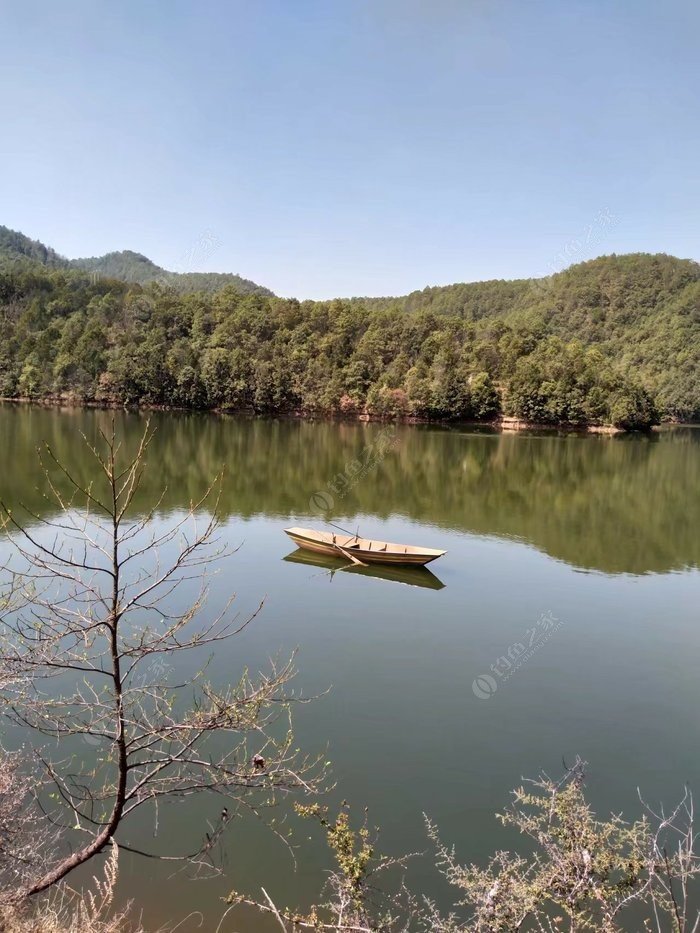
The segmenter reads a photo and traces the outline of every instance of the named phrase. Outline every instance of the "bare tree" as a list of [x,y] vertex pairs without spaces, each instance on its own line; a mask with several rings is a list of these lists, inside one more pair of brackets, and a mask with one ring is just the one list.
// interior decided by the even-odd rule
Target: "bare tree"
[[[241,621],[232,615],[230,602],[216,615],[205,606],[213,563],[228,555],[217,540],[216,497],[211,489],[165,527],[158,513],[161,499],[140,511],[134,507],[152,434],[147,427],[133,456],[125,457],[113,429],[89,447],[99,479],[87,485],[56,459],[48,445],[39,452],[50,510],[42,514],[0,503],[14,556],[4,568],[7,593],[11,595],[0,620],[0,672],[0,689],[7,717],[33,735],[34,754],[41,774],[34,800],[48,824],[61,835],[62,847],[41,851],[41,869],[18,883],[11,872],[2,879],[5,895],[18,900],[46,890],[110,845],[124,824],[144,809],[155,819],[163,801],[208,792],[228,797],[211,829],[180,855],[144,850],[140,854],[210,864],[214,848],[238,808],[248,808],[259,814],[285,791],[314,792],[323,773],[319,759],[302,756],[295,747],[290,718],[290,704],[299,699],[288,687],[294,672],[291,660],[254,677],[244,672],[237,684],[219,690],[205,680],[206,660],[216,646],[241,632],[257,614]],[[178,681],[166,675],[170,659],[187,652],[197,672]],[[78,770],[77,748],[98,753]],[[183,607],[185,587],[195,586],[198,594]]]

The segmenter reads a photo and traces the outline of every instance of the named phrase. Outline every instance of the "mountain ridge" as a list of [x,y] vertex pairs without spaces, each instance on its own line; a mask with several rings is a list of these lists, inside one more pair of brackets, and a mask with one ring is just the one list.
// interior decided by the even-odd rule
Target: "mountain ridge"
[[[0,261],[15,257],[35,260],[50,268],[75,269],[134,284],[144,285],[154,281],[164,284],[174,284],[182,280],[192,285],[182,291],[213,291],[231,284],[236,286],[241,282],[241,292],[256,292],[275,298],[273,291],[235,273],[219,272],[179,272],[166,270],[144,254],[128,249],[111,251],[101,256],[68,259],[53,248],[20,232],[0,224]],[[572,271],[630,257],[672,261],[693,270],[700,276],[700,262],[663,253],[636,252],[619,254],[606,254],[580,261],[549,275],[526,278],[497,278],[455,282],[443,285],[427,285],[403,295],[358,296],[338,297],[343,300],[376,308],[400,305],[406,310],[439,306],[441,296],[459,290],[470,291],[479,299],[494,288],[508,289],[514,299],[530,291],[545,290],[548,284]],[[299,299],[319,303],[336,300],[332,299]],[[139,276],[137,269],[143,270]]]
[[0,225],[0,261],[25,260],[37,262],[50,268],[74,269],[108,278],[114,278],[133,284],[145,285],[155,282],[173,287],[181,292],[198,291],[212,292],[231,284],[241,293],[256,293],[272,296],[272,291],[235,273],[176,272],[167,270],[159,266],[143,254],[129,249],[109,252],[101,256],[68,259],[52,248],[22,233]]

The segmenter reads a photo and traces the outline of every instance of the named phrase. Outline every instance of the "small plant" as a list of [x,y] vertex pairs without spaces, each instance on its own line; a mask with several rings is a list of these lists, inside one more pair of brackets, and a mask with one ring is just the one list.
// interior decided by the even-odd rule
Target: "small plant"
[[356,830],[352,827],[348,805],[344,802],[337,816],[331,819],[327,808],[317,804],[308,805],[296,804],[295,809],[300,816],[317,821],[324,831],[326,843],[335,860],[336,868],[331,872],[325,888],[327,900],[305,912],[278,908],[263,887],[264,901],[257,901],[234,892],[226,900],[231,905],[246,904],[274,917],[284,931],[314,930],[319,932],[332,930],[350,933],[398,933],[409,928],[406,921],[414,912],[414,904],[402,884],[396,893],[389,894],[377,885],[377,876],[391,869],[404,866],[408,857],[396,859],[377,855],[366,821]]
[[263,888],[264,902],[231,894],[229,904],[249,904],[275,917],[281,928],[289,933],[304,929],[345,933],[555,933],[621,933],[630,929],[629,918],[635,917],[634,933],[698,933],[700,918],[690,907],[690,886],[700,870],[700,864],[693,850],[694,840],[692,799],[687,792],[672,813],[656,813],[644,804],[644,816],[632,824],[616,815],[599,821],[585,797],[583,763],[578,760],[559,782],[544,776],[514,791],[511,807],[498,818],[503,825],[515,828],[530,841],[527,856],[498,850],[485,867],[460,864],[453,849],[443,844],[433,823],[427,820],[428,834],[433,843],[438,871],[457,892],[453,908],[447,915],[427,897],[412,896],[401,881],[395,894],[382,893],[375,884],[378,872],[406,861],[377,856],[365,825],[354,832],[345,807],[334,821],[317,805],[296,808],[303,815],[318,820],[337,865],[327,884],[328,900],[306,913],[278,909]]
[[607,820],[598,820],[584,795],[584,764],[579,760],[559,782],[544,776],[514,791],[511,807],[498,818],[503,825],[514,827],[532,842],[532,853],[526,857],[498,851],[484,869],[475,865],[460,866],[453,851],[442,844],[435,826],[428,820],[428,832],[436,847],[438,869],[460,892],[460,902],[469,912],[465,922],[442,918],[433,906],[428,927],[436,933],[506,933],[529,930],[545,933],[596,931],[610,933],[625,930],[624,921],[632,904],[644,915],[642,930],[687,933],[700,929],[700,916],[691,918],[687,888],[700,869],[694,850],[692,797],[687,793],[670,815],[657,814],[645,805],[643,818],[631,824],[614,814]]

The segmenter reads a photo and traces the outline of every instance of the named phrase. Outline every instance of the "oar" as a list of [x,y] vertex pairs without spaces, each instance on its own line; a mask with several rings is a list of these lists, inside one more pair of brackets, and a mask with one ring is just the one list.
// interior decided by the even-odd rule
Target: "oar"
[[335,544],[335,548],[341,552],[341,554],[354,563],[360,566],[367,566],[367,564],[363,562],[336,543]]

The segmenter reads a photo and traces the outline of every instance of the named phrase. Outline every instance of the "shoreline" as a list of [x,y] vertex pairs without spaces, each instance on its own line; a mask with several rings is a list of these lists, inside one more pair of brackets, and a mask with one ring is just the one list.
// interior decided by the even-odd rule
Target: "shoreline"
[[413,416],[390,417],[366,412],[329,412],[296,410],[292,409],[260,412],[249,409],[219,407],[198,409],[174,405],[156,404],[136,404],[132,405],[106,400],[89,400],[66,397],[51,396],[40,398],[0,396],[0,403],[21,406],[33,406],[39,408],[63,409],[67,411],[88,410],[147,412],[151,411],[219,415],[253,418],[279,418],[289,420],[333,422],[447,426],[454,425],[465,425],[489,429],[502,433],[520,433],[530,431],[553,431],[568,434],[583,434],[603,436],[615,436],[623,434],[646,434],[671,426],[692,426],[691,422],[670,421],[651,426],[647,431],[632,431],[612,425],[589,425],[566,422],[550,423],[532,422],[515,417],[502,415],[484,420],[467,419],[463,420],[432,419]]

